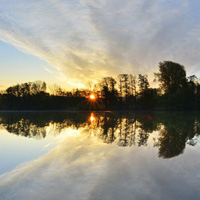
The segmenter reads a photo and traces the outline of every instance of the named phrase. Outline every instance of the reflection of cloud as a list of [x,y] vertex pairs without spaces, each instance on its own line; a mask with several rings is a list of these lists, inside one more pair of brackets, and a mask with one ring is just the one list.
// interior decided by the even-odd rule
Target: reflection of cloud
[[[134,199],[194,199],[200,197],[198,186],[199,179],[193,175],[198,175],[199,167],[198,153],[191,150],[192,154],[186,154],[187,157],[179,157],[179,159],[164,160],[154,157],[154,149],[148,147],[140,148],[121,148],[115,145],[107,145],[99,142],[94,138],[89,138],[83,135],[77,133],[70,137],[59,146],[54,149],[43,157],[8,173],[0,176],[0,198],[8,200],[42,199],[46,200],[57,199],[88,199],[92,200],[109,199],[127,199],[125,200]],[[186,158],[188,162],[185,163]]]
[[192,73],[198,70],[200,54],[199,36],[200,30],[199,19],[200,15],[198,9],[199,2],[196,0],[173,1],[165,0],[164,1],[154,0],[150,1],[146,0],[137,1],[131,0],[113,0],[93,1],[89,0],[61,1],[48,0],[38,1],[40,0],[28,1],[20,0],[15,3],[12,1],[2,0],[0,3],[0,38],[4,41],[12,44],[24,51],[38,56],[63,73],[69,79],[76,81],[86,82],[90,79],[96,79],[101,71],[101,76],[110,75],[115,75],[119,73],[148,73],[153,71],[157,71],[157,66],[158,62],[168,59],[176,61],[189,67],[189,72]]

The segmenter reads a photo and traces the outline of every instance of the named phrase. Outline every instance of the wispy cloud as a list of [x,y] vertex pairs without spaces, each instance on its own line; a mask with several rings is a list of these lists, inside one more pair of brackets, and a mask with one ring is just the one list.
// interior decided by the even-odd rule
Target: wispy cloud
[[51,74],[54,74],[55,72],[47,67],[45,66],[43,66],[44,70]]
[[200,57],[200,26],[199,21],[200,15],[197,8],[200,4],[197,0],[177,0],[179,1],[166,0],[162,1],[156,0],[149,1],[145,0],[136,1],[132,0],[104,0],[100,1],[92,0],[42,0],[44,1],[34,0],[27,1],[21,0],[2,0],[0,3],[0,39],[4,41],[12,44],[24,52],[38,56],[57,69],[65,76],[68,81],[72,80],[74,84],[81,83],[85,83],[89,80],[94,80],[101,76],[112,75],[116,75],[119,73],[151,73],[157,70],[157,62],[169,59],[180,63],[184,65],[189,73],[194,73],[199,71]]

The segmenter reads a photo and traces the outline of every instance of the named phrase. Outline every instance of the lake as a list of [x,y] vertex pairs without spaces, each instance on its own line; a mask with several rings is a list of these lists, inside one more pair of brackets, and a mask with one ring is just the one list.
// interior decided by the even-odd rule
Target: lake
[[200,192],[199,188],[200,178],[200,113],[194,112],[160,112],[146,113],[140,112],[136,113],[130,112],[0,112],[0,200],[53,200],[57,199],[76,200],[109,200],[160,199],[164,200],[179,199],[200,199]]

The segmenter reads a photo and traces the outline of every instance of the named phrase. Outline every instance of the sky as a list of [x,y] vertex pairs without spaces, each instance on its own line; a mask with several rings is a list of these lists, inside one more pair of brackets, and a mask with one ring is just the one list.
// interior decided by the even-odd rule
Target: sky
[[90,81],[98,81],[101,77],[110,76],[116,77],[119,73],[129,73],[136,75],[140,73],[148,75],[150,82],[153,80],[153,73],[158,71],[158,63],[166,60],[170,60],[184,65],[188,76],[195,74],[200,77],[200,15],[199,10],[200,4],[199,0],[122,0],[42,0],[31,0],[27,1],[23,0],[0,0],[0,89],[18,83],[39,80],[43,80],[50,84],[55,83],[67,89],[82,87]]

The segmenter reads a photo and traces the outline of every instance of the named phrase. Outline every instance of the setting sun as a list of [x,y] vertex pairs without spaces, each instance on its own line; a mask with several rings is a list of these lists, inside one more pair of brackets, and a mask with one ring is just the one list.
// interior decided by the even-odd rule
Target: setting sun
[[95,100],[96,98],[94,94],[91,94],[89,98],[92,100]]

